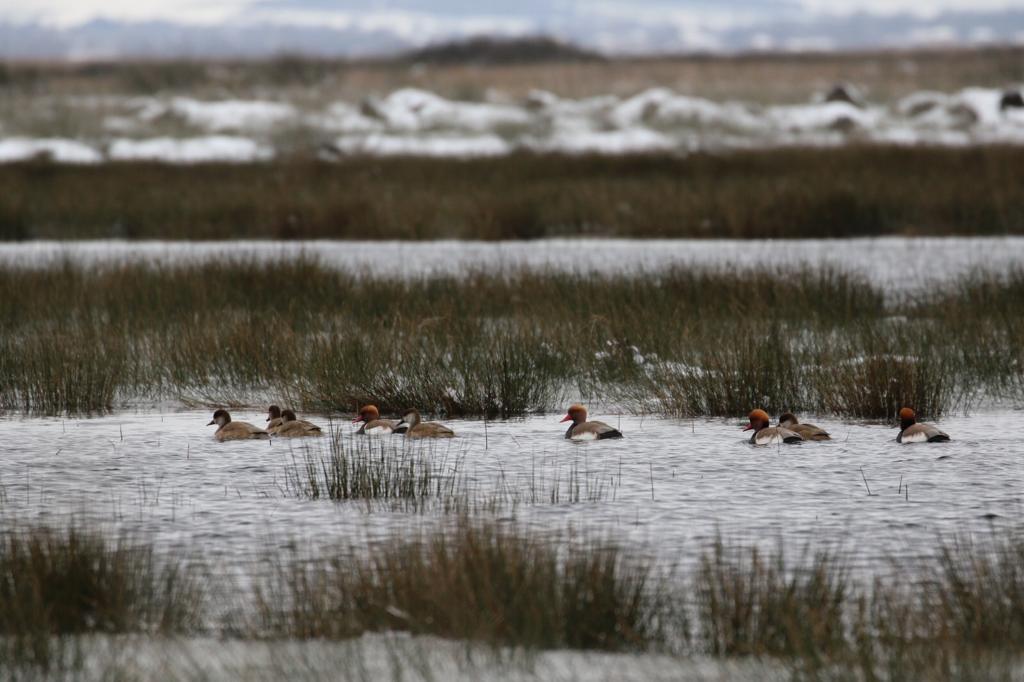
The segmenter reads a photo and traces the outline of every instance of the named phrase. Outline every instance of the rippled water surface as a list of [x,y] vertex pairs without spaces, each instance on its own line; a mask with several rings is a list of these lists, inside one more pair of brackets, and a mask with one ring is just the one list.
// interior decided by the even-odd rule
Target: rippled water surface
[[499,242],[451,241],[407,242],[396,241],[190,242],[134,241],[42,241],[0,244],[0,264],[27,267],[48,267],[66,262],[94,265],[129,263],[168,264],[252,260],[268,263],[284,259],[311,258],[340,271],[362,275],[401,278],[521,270],[614,274],[649,274],[680,266],[719,268],[788,268],[808,265],[831,268],[858,275],[891,293],[914,291],[946,282],[979,270],[1003,274],[1024,264],[1024,237],[967,238],[963,237],[923,238],[881,237],[839,240],[821,239],[787,240],[729,240],[551,239]]
[[[402,436],[384,436],[383,451],[397,457],[405,447],[423,448],[447,473],[459,469],[479,496],[499,488],[524,492],[521,503],[497,514],[542,529],[575,529],[634,545],[668,563],[688,563],[697,549],[720,533],[727,541],[781,543],[790,548],[837,546],[849,554],[858,570],[884,570],[886,557],[912,558],[934,552],[939,538],[980,537],[1018,524],[1024,505],[1024,470],[1016,412],[996,410],[940,422],[955,440],[944,444],[896,445],[896,430],[886,425],[812,419],[833,433],[834,442],[756,448],[747,444],[738,421],[707,420],[683,421],[600,414],[592,416],[622,427],[624,440],[581,443],[565,442],[558,414],[507,422],[448,421],[460,436],[450,441],[407,443]],[[98,522],[107,528],[139,531],[163,549],[197,554],[228,571],[245,573],[270,548],[323,546],[410,532],[445,521],[441,512],[408,512],[298,497],[290,473],[307,455],[317,459],[328,455],[328,439],[214,442],[207,411],[146,411],[83,419],[3,417],[0,421],[0,499],[6,521],[65,520],[69,517]],[[347,418],[306,415],[332,429],[346,443],[366,443],[352,434]],[[236,419],[262,423],[264,417],[253,410],[237,410]],[[580,502],[569,501],[571,481],[580,485]],[[550,502],[550,491],[559,490],[559,502]]]

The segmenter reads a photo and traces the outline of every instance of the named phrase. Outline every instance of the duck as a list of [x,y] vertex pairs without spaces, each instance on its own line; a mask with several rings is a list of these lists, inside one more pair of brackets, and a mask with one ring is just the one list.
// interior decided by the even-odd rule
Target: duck
[[394,433],[404,433],[407,438],[450,438],[455,437],[455,432],[447,427],[435,422],[422,422],[418,410],[409,408],[394,429]]
[[901,430],[896,439],[897,443],[936,442],[947,442],[951,440],[950,436],[933,425],[918,423],[916,419],[916,413],[912,408],[904,407],[899,411],[900,425]]
[[227,410],[219,409],[213,413],[213,418],[206,426],[217,424],[219,428],[214,432],[214,438],[220,442],[231,440],[258,439],[270,439],[270,434],[266,431],[246,422],[233,422]]
[[272,434],[276,432],[283,422],[281,408],[277,405],[270,405],[268,409],[267,425],[266,428],[267,432]]
[[748,442],[755,445],[770,445],[784,443],[789,444],[803,442],[805,437],[783,426],[771,427],[769,414],[761,409],[755,409],[748,414],[749,424],[742,430],[755,430]]
[[821,428],[811,424],[800,423],[793,413],[785,412],[779,418],[779,422],[778,426],[788,429],[804,437],[805,440],[822,441],[831,440],[830,434]]
[[573,421],[565,433],[565,439],[578,440],[593,440],[622,438],[623,434],[618,430],[605,423],[598,421],[587,421],[587,411],[585,407],[578,404],[569,406],[566,416],[559,422]]
[[369,404],[360,408],[357,418],[353,420],[352,424],[362,423],[356,434],[359,435],[389,434],[394,432],[399,423],[398,420],[381,419],[378,408],[375,405]]
[[294,437],[317,436],[323,435],[322,429],[308,421],[297,419],[294,411],[287,409],[282,411],[282,424],[277,428],[276,435],[283,437]]

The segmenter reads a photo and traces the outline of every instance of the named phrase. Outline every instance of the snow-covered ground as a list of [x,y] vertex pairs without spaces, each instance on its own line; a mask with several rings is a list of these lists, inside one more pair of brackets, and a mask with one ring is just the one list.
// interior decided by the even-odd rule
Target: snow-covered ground
[[[1024,107],[1001,106],[1004,90],[973,87],[950,93],[921,91],[889,103],[826,101],[770,105],[738,101],[714,101],[656,87],[628,97],[604,96],[570,100],[539,90],[518,101],[494,91],[487,101],[456,101],[423,90],[404,88],[382,96],[369,96],[361,101],[335,101],[315,105],[273,100],[202,100],[186,97],[37,97],[27,105],[36,115],[0,111],[0,163],[45,156],[59,162],[85,163],[142,158],[184,163],[211,160],[247,162],[299,151],[314,151],[329,159],[353,154],[473,157],[501,155],[523,150],[551,152],[620,154],[634,152],[665,151],[684,153],[702,149],[763,148],[798,145],[833,146],[854,142],[943,145],[1024,144]],[[78,115],[92,120],[79,135],[38,134],[49,118],[63,122]]]

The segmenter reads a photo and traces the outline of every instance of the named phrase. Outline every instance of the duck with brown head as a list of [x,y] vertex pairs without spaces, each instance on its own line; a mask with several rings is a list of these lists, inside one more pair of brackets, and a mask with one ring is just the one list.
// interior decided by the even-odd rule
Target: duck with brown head
[[948,434],[929,424],[917,423],[916,414],[912,408],[904,407],[899,412],[901,430],[897,437],[896,442],[901,443],[932,442],[947,442],[951,440]]
[[273,435],[283,422],[281,408],[277,405],[270,405],[268,409],[268,413],[266,430]]
[[624,437],[620,431],[603,422],[587,420],[587,411],[585,407],[577,403],[568,408],[566,416],[560,422],[572,421],[564,436],[566,439],[579,440],[617,439]]
[[807,440],[820,441],[831,440],[829,433],[814,425],[810,424],[800,423],[793,413],[787,412],[779,416],[779,422],[778,426],[788,429],[802,436]]
[[353,424],[362,424],[356,433],[358,435],[381,435],[390,434],[394,432],[399,423],[399,420],[381,419],[379,411],[375,405],[369,404],[359,409],[358,416],[353,420]]
[[414,409],[409,409],[395,428],[395,433],[405,433],[407,438],[451,438],[455,436],[455,432],[447,427],[435,422],[422,422],[418,410]]
[[219,409],[214,412],[212,420],[206,426],[217,424],[218,428],[214,434],[214,438],[219,441],[251,439],[269,439],[270,435],[266,431],[246,422],[233,422],[230,415],[225,409]]
[[748,414],[749,422],[744,431],[753,429],[754,432],[748,442],[755,445],[769,445],[785,443],[789,444],[802,442],[806,439],[801,435],[783,426],[771,427],[768,413],[760,409],[755,409]]
[[282,424],[277,430],[276,435],[283,437],[296,437],[319,436],[323,435],[321,428],[305,420],[298,420],[294,412],[290,409],[282,410]]

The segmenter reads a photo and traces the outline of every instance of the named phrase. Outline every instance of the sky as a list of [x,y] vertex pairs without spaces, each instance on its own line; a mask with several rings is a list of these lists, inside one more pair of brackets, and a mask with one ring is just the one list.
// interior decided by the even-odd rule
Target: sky
[[554,16],[572,14],[614,17],[618,15],[684,15],[696,21],[718,22],[808,18],[815,16],[846,16],[860,12],[879,15],[908,14],[925,18],[947,11],[974,11],[1024,9],[1024,0],[817,0],[569,0],[492,0],[486,3],[467,0],[30,0],[0,0],[0,20],[17,22],[28,21],[63,27],[73,26],[97,18],[126,21],[169,20],[177,22],[209,25],[232,21],[275,18],[300,21],[335,17],[334,21],[351,21],[372,16],[395,16],[406,15],[445,21],[499,20],[542,23]]
[[[1024,44],[1024,0],[655,0],[245,0],[0,0],[0,56],[80,56],[140,54],[219,54],[225,50],[243,55],[265,43],[267,51],[307,51],[322,54],[364,54],[394,50],[473,35],[504,35],[547,34],[610,53],[622,52],[838,49],[992,42]],[[177,28],[168,33],[148,22],[164,22]]]

